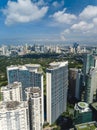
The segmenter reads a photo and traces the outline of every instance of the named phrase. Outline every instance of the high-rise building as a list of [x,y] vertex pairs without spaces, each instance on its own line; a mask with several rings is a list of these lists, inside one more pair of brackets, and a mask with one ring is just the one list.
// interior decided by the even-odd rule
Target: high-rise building
[[78,43],[74,43],[73,48],[75,53],[78,53],[79,49],[79,44]]
[[84,75],[88,74],[90,69],[92,69],[90,68],[95,66],[95,59],[93,55],[91,54],[85,54],[84,57],[84,62],[83,71]]
[[50,64],[49,69],[48,67],[46,71],[47,87],[47,123],[48,121],[50,125],[51,124],[54,123],[59,116],[61,114],[65,111],[66,111],[67,100],[67,96],[68,82],[68,63],[67,61],[65,62],[54,62]]
[[11,101],[18,101],[19,102],[23,100],[22,93],[22,84],[19,82],[15,82],[6,86],[2,86],[1,89],[2,100],[6,102]]
[[97,56],[95,56],[95,68],[97,68]]
[[90,104],[90,106],[92,110],[93,116],[93,120],[96,121],[97,121],[97,102],[93,102],[95,103]]
[[76,104],[75,103],[74,112],[74,117],[75,121],[74,119],[75,124],[85,123],[88,122],[92,121],[92,110],[90,109],[88,104],[84,102],[80,102]]
[[43,93],[43,76],[40,65],[38,64],[25,64],[27,65],[19,66],[13,66],[7,67],[7,71],[8,83],[10,84],[17,81],[22,83],[23,95],[23,99],[25,99],[25,94],[24,92],[25,88],[30,87],[32,87],[37,86],[41,88],[41,89]]
[[90,71],[86,76],[86,80],[85,93],[85,101],[88,103],[92,103],[94,98],[94,101],[96,99],[97,89],[97,68],[94,68],[94,67],[90,69]]
[[84,83],[83,81],[85,88],[84,86],[85,90],[85,97],[84,95],[85,102],[90,103],[91,103],[94,101],[92,100],[96,98],[97,82],[97,79],[96,81],[97,77],[97,61],[96,57],[92,54],[85,54],[84,57],[84,63],[83,70],[84,78],[83,79]]
[[81,97],[81,92],[82,78],[82,73],[80,69],[72,68],[70,68],[69,71],[69,91],[72,97],[76,97],[79,101]]
[[8,47],[4,45],[2,47],[2,55],[9,56],[9,54]]
[[82,76],[82,72],[79,68],[78,70],[76,82],[76,86],[75,97],[79,100],[81,100],[82,87],[83,83],[82,85],[83,74]]
[[86,82],[88,81],[86,81],[87,79],[86,75],[88,74],[91,68],[95,66],[95,59],[93,55],[91,54],[86,53],[85,55],[84,53],[83,66],[83,86],[86,86]]
[[29,115],[30,119],[29,117],[30,125],[30,130],[42,130],[43,129],[44,117],[44,102],[43,104],[44,100],[43,102],[43,96],[39,87],[34,87],[32,88],[31,86],[30,88],[26,88],[26,90],[25,90],[29,106]]
[[29,123],[28,110],[28,106],[27,102],[22,102],[12,101],[10,102],[1,102],[0,105],[0,130],[30,130],[29,127]]

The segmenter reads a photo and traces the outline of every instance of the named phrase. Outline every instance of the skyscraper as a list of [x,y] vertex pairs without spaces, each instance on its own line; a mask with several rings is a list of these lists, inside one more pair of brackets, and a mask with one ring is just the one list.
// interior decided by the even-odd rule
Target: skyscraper
[[84,61],[83,72],[85,76],[87,73],[89,73],[90,68],[95,66],[95,59],[93,55],[91,54],[85,54],[84,57]]
[[22,91],[22,84],[19,82],[15,82],[6,86],[2,86],[1,89],[2,100],[6,102],[11,101],[18,101],[19,102],[23,100]]
[[29,123],[28,110],[28,106],[27,102],[22,102],[13,101],[9,102],[0,102],[0,130],[30,130],[29,127]]
[[29,106],[29,116],[30,126],[30,130],[42,130],[43,129],[44,117],[44,102],[43,104],[44,100],[43,102],[43,96],[39,87],[34,87],[32,88],[31,86],[30,88],[26,88],[26,90],[25,90]]
[[90,71],[86,76],[86,80],[85,93],[85,101],[88,103],[92,103],[94,98],[95,100],[96,98],[97,84],[97,68],[92,67],[90,70]]
[[59,116],[61,114],[65,111],[66,111],[67,100],[67,96],[68,82],[68,62],[54,62],[50,64],[49,69],[48,67],[46,71],[47,87],[47,123],[48,121],[50,125],[51,124],[54,123]]
[[25,64],[27,65],[19,66],[21,65],[17,66],[11,66],[7,67],[7,73],[8,83],[10,84],[17,81],[22,83],[23,94],[23,98],[25,101],[25,94],[24,92],[25,88],[30,87],[32,87],[37,86],[41,88],[41,89],[43,93],[43,75],[41,70],[41,66],[38,64]]
[[82,73],[80,69],[72,68],[70,68],[69,71],[69,91],[72,97],[76,97],[78,99],[82,98],[81,97],[81,87],[82,83],[81,85],[82,81]]
[[79,100],[81,100],[82,87],[82,77],[83,79],[82,75],[83,77],[82,72],[79,68],[78,70],[76,82],[76,86],[75,97]]

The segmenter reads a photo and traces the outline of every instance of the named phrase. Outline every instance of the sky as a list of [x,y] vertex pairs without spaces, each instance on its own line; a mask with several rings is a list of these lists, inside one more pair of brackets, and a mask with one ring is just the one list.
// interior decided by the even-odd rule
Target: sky
[[97,43],[97,0],[0,0],[0,44],[6,43],[7,45],[7,42],[13,42],[24,41],[24,42],[36,40],[45,41],[50,41],[48,40],[57,41],[63,41],[68,43],[71,42],[80,42],[88,44],[89,43]]

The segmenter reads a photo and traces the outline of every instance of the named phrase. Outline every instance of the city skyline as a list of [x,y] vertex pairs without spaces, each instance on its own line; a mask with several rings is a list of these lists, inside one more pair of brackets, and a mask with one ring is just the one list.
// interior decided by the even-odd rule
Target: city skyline
[[73,0],[75,1],[69,0],[60,0],[62,1],[56,0],[47,0],[49,1],[43,0],[0,0],[0,30],[1,28],[0,35],[0,44],[6,44],[11,42],[16,43],[24,41],[25,42],[30,41],[30,42],[36,39],[40,41],[49,41],[47,40],[55,41],[59,40],[60,41],[64,41],[64,43],[74,42],[76,41],[88,44],[86,43],[96,43],[97,41],[96,35],[97,31],[96,32],[97,20],[97,0]]
[[[74,46],[67,49],[65,48],[61,49],[64,51],[58,51],[58,48],[54,49],[55,48],[50,48],[51,50],[46,53],[46,58],[44,53],[39,53],[45,49],[44,46],[35,46],[31,49],[38,51],[38,53],[34,52],[29,55],[13,55],[16,53],[12,53],[12,55],[7,56],[8,50],[8,46],[4,46],[1,48],[0,65],[1,63],[0,74],[0,86],[1,90],[0,95],[0,130],[33,130],[31,129],[39,130],[55,130],[53,129],[60,130],[77,130],[80,128],[84,128],[90,127],[89,129],[95,130],[97,128],[97,124],[96,122],[91,125],[91,121],[97,121],[96,114],[97,116],[97,56],[97,48],[80,48],[79,44],[74,44]],[[27,52],[27,46],[24,46],[24,52]],[[9,48],[10,52],[12,48],[17,49],[13,47]],[[87,123],[87,127],[85,124],[82,123]],[[53,54],[52,51],[56,51]],[[77,124],[77,129],[76,127]]]

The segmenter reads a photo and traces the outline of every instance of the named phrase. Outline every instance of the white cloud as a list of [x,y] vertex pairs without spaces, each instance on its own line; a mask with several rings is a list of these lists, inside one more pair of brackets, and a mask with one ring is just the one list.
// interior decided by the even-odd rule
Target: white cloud
[[55,7],[58,7],[59,5],[60,4],[56,1],[55,1],[51,4]]
[[64,0],[63,0],[59,2],[55,1],[51,4],[56,8],[62,7],[64,4]]
[[9,1],[8,2],[6,9],[4,9],[2,10],[4,15],[6,16],[5,24],[10,25],[10,24],[19,23],[23,23],[32,21],[37,20],[43,17],[44,17],[48,10],[48,7],[43,7],[39,8],[36,4],[32,3],[31,0],[18,0],[17,2]]
[[82,31],[86,31],[93,28],[95,26],[91,23],[88,23],[84,21],[81,21],[77,24],[75,24],[71,26],[71,29],[76,30],[77,30],[80,31],[78,30]]
[[64,35],[62,33],[60,37],[62,41],[66,41],[66,39]]
[[93,37],[96,37],[97,33],[97,26],[96,28],[95,24],[91,23],[88,23],[84,21],[80,21],[79,23],[76,23],[69,27],[68,29],[64,29],[64,31],[59,35],[62,37],[66,37],[64,38],[68,41],[72,40],[70,41],[75,40],[73,41],[78,40],[80,41],[81,40],[88,40],[86,41],[90,40],[89,41],[92,39],[93,41]]
[[72,30],[68,29],[65,29],[60,35],[61,40],[66,41],[67,40],[65,36],[69,35],[71,32],[70,31]]
[[94,18],[93,21],[93,23],[97,25],[97,18]]
[[69,31],[71,30],[67,29],[63,31],[63,34],[69,34],[71,32]]
[[64,0],[61,1],[62,6],[64,6],[65,2]]
[[51,17],[54,18],[55,21],[59,23],[64,23],[68,24],[72,23],[73,20],[76,20],[76,16],[73,14],[66,13],[66,7],[63,11],[59,11],[54,13]]
[[43,1],[45,0],[39,0],[39,1],[34,3],[38,6],[45,6],[47,4]]
[[81,41],[94,41],[96,40],[97,42],[97,37],[96,39],[97,35],[97,6],[89,6],[91,5],[87,6],[77,17],[76,15],[76,20],[75,20],[69,25],[67,27],[65,26],[63,31],[61,32],[60,36],[61,38],[65,38],[67,42],[68,41],[76,41],[74,40]]
[[94,6],[90,5],[88,6],[81,12],[79,16],[81,17],[79,18],[86,19],[90,19],[97,16],[97,6]]

